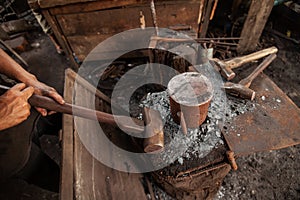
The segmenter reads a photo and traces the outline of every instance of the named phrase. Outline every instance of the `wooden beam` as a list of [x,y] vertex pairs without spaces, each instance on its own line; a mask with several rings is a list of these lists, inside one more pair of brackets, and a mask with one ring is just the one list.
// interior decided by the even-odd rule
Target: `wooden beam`
[[[65,115],[64,113],[63,118],[63,123],[62,148],[62,160],[61,171],[60,200],[73,200],[73,160],[73,131],[74,133],[73,124],[73,117],[70,115]],[[70,79],[70,77],[67,72],[65,78],[64,93],[64,97],[65,101],[71,103],[72,101],[72,92],[74,85],[74,80]]]
[[213,5],[213,4],[215,0],[208,0],[204,13],[202,22],[199,29],[200,33],[199,34],[199,38],[203,38],[207,36],[206,35],[208,28],[210,20],[211,13]]
[[238,47],[237,49],[238,53],[245,53],[251,51],[255,49],[267,21],[273,7],[274,1],[275,0],[266,0],[262,1],[258,0],[252,0],[248,14],[247,18],[244,24],[243,29],[241,34],[241,38],[242,38],[239,42]]

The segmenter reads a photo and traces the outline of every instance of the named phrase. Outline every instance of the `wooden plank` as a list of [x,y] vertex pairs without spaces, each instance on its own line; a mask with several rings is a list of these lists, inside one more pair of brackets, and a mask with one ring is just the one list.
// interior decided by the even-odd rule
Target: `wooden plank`
[[147,198],[141,182],[142,174],[131,174],[122,172],[109,168],[93,158],[82,144],[78,136],[78,132],[75,132],[75,150],[75,184],[75,195],[76,199],[80,200],[91,199],[106,199],[119,200],[133,199],[146,200]]
[[[65,15],[58,15],[57,19],[65,36],[85,35],[86,36],[90,35],[115,34],[123,31],[128,30],[135,28],[139,28],[140,24],[140,11],[142,11],[145,17],[146,27],[153,27],[152,17],[151,15],[150,6],[145,5],[138,7],[130,7],[123,9],[118,9],[98,11],[94,12],[82,13],[71,14]],[[196,32],[197,28],[197,23],[198,3],[192,4],[179,3],[177,4],[170,4],[164,3],[156,6],[156,10],[158,14],[157,19],[159,26],[166,28],[180,24],[183,25],[190,25]]]
[[69,45],[59,26],[55,17],[50,15],[49,11],[47,10],[42,10],[42,13],[45,18],[51,27],[55,36],[58,41],[59,45],[64,49],[66,54],[70,57],[72,62],[76,69],[78,67],[78,63],[74,60],[73,53],[69,46]]
[[112,34],[105,34],[101,35],[97,35],[81,36],[71,36],[67,37],[67,39],[69,42],[71,48],[80,61],[83,61],[90,52],[102,41],[112,36]]
[[[69,79],[71,79],[74,83],[76,78],[76,83],[81,85],[84,86],[85,89],[91,93],[95,93],[95,95],[97,98],[102,100],[106,102],[106,107],[110,107],[110,105],[120,112],[120,114],[127,114],[127,112],[121,107],[113,101],[107,96],[99,90],[97,89],[87,81],[83,78],[77,74],[77,73],[70,69],[66,69],[66,73]],[[100,110],[104,112],[107,110]]]
[[[92,1],[84,3],[72,4],[67,4],[63,6],[51,8],[51,14],[55,15],[62,14],[82,13],[85,12],[97,11],[107,9],[119,8],[124,7],[135,6],[139,6],[143,5],[146,6],[150,6],[149,0],[124,0],[120,1],[112,0],[103,0],[101,1]],[[164,3],[173,3],[171,4],[180,3],[186,3],[184,4],[193,3],[197,3],[198,0],[164,0],[162,1],[155,1],[155,4],[158,5]]]
[[[114,37],[114,39],[107,42],[101,44],[101,46],[96,49],[94,49],[96,46],[106,39],[114,35],[111,34],[99,35],[79,36],[71,36],[67,37],[67,41],[68,40],[73,51],[80,60],[84,60],[87,55],[89,55],[89,60],[91,60],[91,57],[98,57],[98,60],[106,60],[110,58],[114,59],[121,55],[130,51],[132,51],[132,43],[136,42],[135,47],[140,49],[148,47],[150,37],[155,33],[151,30],[145,30],[143,31],[139,31],[134,34],[126,34],[126,37]],[[137,44],[137,40],[139,41]]]
[[[60,199],[63,200],[73,200],[73,130],[74,132],[73,125],[73,120],[72,116],[63,114],[63,124],[62,145],[62,161],[61,172]],[[70,79],[67,73],[66,74],[65,78],[64,93],[64,98],[66,102],[72,102],[72,96],[73,80]]]
[[201,26],[200,26],[199,30],[200,34],[199,37],[202,38],[206,37],[206,35],[208,28],[210,20],[210,17],[213,5],[214,0],[208,0],[205,10],[204,15]]
[[[88,199],[136,199],[147,200],[144,188],[141,182],[142,174],[134,174],[121,172],[113,169],[101,163],[93,157],[82,143],[78,133],[75,130],[74,137],[74,159],[75,199],[83,200]],[[84,141],[93,141],[97,140],[94,134],[98,135],[97,130],[99,123],[91,120],[81,119],[82,121],[80,130],[88,130],[90,131],[83,136],[88,139]],[[76,91],[80,91],[80,98],[76,98],[77,103],[86,107],[90,104],[87,100],[93,95],[90,91],[86,90],[84,86],[79,86]],[[109,135],[115,135],[119,141],[130,145],[126,139],[114,128],[110,126],[102,126],[103,129],[109,132]],[[111,159],[113,157],[114,151],[105,141],[100,140],[98,144],[102,146],[106,146],[109,150],[106,152],[96,152],[96,154],[100,154],[107,159]],[[97,150],[94,143],[85,144],[89,147]],[[96,132],[89,132],[94,130]]]
[[[73,120],[72,116],[64,116],[63,127],[63,148],[62,171],[60,199],[64,200],[83,199],[137,199],[146,200],[147,198],[141,180],[144,176],[141,174],[133,174],[121,172],[108,167],[96,160],[88,151],[82,143],[77,132],[73,128]],[[65,101],[72,102],[72,92],[74,81],[74,73],[70,70],[66,70],[65,93]],[[86,84],[80,85],[78,87],[83,98],[76,99],[82,104],[86,103],[87,107],[89,103],[84,100],[94,94],[92,91],[86,89]],[[98,122],[84,119],[84,130],[96,130],[96,126],[99,126]],[[111,129],[111,135],[115,133],[117,137],[121,137],[120,141],[126,141],[122,136],[115,132],[116,130],[112,127],[108,126],[105,128]],[[100,106],[108,111],[110,107],[102,105]],[[112,151],[110,151],[103,155],[109,157]],[[87,132],[87,137],[93,137],[93,135]],[[98,101],[103,103],[103,101]]]
[[121,1],[109,0],[105,0],[103,1],[89,2],[85,3],[73,4],[66,5],[64,6],[51,8],[51,13],[52,15],[65,14],[79,13],[88,12],[107,9],[118,8],[125,6],[130,6],[130,5],[146,3],[149,1],[145,0],[139,0],[141,1],[135,0],[125,0]]
[[46,8],[58,6],[69,5],[67,4],[82,3],[92,1],[97,1],[95,0],[39,0],[38,3],[39,1],[39,6],[42,8]]
[[267,0],[263,1],[257,0],[252,0],[251,4],[246,21],[245,21],[241,35],[242,40],[240,40],[237,49],[238,53],[244,53],[255,50],[257,44],[267,21],[272,9],[274,4],[274,0]]

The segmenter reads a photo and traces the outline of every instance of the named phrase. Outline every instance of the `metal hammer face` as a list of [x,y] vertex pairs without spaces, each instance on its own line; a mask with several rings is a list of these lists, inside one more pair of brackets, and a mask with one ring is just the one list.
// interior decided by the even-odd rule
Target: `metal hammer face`
[[256,93],[251,89],[243,85],[237,83],[227,82],[224,85],[224,87],[227,93],[231,94],[232,96],[241,97],[239,98],[254,100]]
[[235,73],[232,70],[230,66],[226,64],[227,63],[216,58],[211,59],[215,62],[218,67],[220,72],[222,76],[226,78],[228,80],[230,80],[234,78],[235,77]]
[[276,58],[276,54],[272,54],[263,60],[263,61],[260,65],[256,67],[252,73],[245,78],[241,80],[238,84],[230,82],[226,82],[224,85],[224,87],[227,93],[231,94],[231,95],[247,99],[254,100],[255,96],[255,92],[249,88],[253,80],[267,67],[268,67],[271,62]]
[[161,116],[159,112],[159,111],[154,110],[146,107],[144,107],[143,112],[143,116],[145,124],[145,138],[143,144],[145,153],[157,153],[161,151],[164,147],[164,140],[163,125]]

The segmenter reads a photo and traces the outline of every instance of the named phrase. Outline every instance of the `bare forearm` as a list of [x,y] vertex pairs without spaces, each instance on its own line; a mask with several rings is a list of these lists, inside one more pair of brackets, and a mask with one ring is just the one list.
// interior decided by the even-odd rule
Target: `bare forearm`
[[9,56],[1,49],[0,50],[0,73],[4,74],[8,76],[13,79],[18,80],[23,83],[27,84],[27,82],[33,79],[36,79],[36,77],[25,70]]

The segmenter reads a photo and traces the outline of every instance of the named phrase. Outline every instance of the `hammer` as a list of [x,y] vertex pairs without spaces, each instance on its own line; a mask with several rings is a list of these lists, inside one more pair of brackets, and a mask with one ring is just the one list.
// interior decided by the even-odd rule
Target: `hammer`
[[153,153],[160,152],[164,147],[164,140],[163,125],[160,113],[158,111],[145,107],[143,109],[143,115],[145,126],[145,134],[146,138],[145,138],[143,143],[144,147],[144,151],[147,153]]
[[254,53],[239,57],[234,58],[226,61],[222,61],[216,58],[210,59],[216,62],[217,66],[218,66],[222,76],[224,76],[227,80],[231,80],[235,77],[235,73],[231,70],[237,68],[246,63],[262,58],[270,54],[274,54],[277,53],[278,49],[275,47],[269,47],[271,48],[264,49],[260,51],[254,52]]
[[[73,115],[84,118],[94,120],[96,119],[100,122],[113,125],[118,125],[121,129],[132,133],[139,134],[143,133],[147,135],[151,135],[153,137],[145,138],[144,146],[145,152],[152,152],[162,148],[164,143],[163,133],[163,129],[162,120],[159,112],[154,110],[149,109],[146,113],[150,113],[150,117],[143,117],[148,121],[152,120],[151,126],[143,128],[145,123],[144,121],[126,116],[118,115],[114,115],[107,113],[67,103],[60,104],[51,98],[44,96],[33,94],[28,100],[31,106],[44,108],[45,109],[62,113],[67,114]],[[0,84],[0,89],[8,90],[11,88]],[[154,131],[154,136],[152,135]]]
[[276,57],[276,54],[272,54],[263,60],[263,61],[249,76],[241,80],[238,84],[230,82],[226,82],[224,85],[224,87],[227,93],[231,94],[231,95],[247,99],[254,100],[255,96],[255,91],[249,88],[252,82]]

